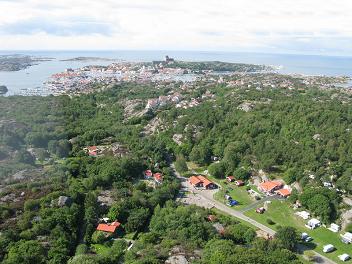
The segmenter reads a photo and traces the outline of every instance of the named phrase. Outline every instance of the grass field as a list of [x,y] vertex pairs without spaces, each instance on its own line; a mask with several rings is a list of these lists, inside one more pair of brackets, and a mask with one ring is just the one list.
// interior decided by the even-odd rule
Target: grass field
[[[253,210],[246,212],[245,215],[252,218],[257,221],[275,230],[276,230],[281,226],[292,226],[296,228],[301,232],[305,232],[309,234],[314,240],[313,241],[316,245],[310,244],[313,246],[314,250],[338,263],[352,263],[352,261],[343,262],[338,259],[338,255],[345,253],[352,255],[352,245],[347,245],[341,242],[339,234],[331,232],[331,231],[324,227],[320,227],[314,230],[309,230],[304,226],[305,222],[303,219],[293,214],[295,211],[290,207],[286,201],[274,201],[268,206],[268,210],[263,214],[258,214]],[[324,245],[328,244],[333,244],[337,250],[331,253],[325,254],[322,250]],[[275,222],[275,225],[270,225],[266,222],[268,218]]]
[[107,254],[107,253],[109,249],[110,248],[106,246],[101,244],[92,244],[91,247],[96,254],[100,254],[102,255]]

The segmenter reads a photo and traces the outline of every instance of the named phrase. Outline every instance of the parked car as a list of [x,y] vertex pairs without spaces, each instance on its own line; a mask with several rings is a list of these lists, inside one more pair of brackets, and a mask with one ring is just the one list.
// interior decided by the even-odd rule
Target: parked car
[[232,200],[232,197],[227,194],[225,194],[224,197],[226,200]]
[[234,200],[229,200],[227,204],[227,205],[231,207],[237,205],[238,205],[238,201]]
[[305,238],[304,241],[307,242],[307,243],[312,241],[313,239],[313,238],[309,236]]
[[301,235],[301,239],[304,240],[308,237],[310,236],[306,233],[302,233]]
[[262,214],[265,212],[265,208],[261,207],[259,208],[257,208],[256,211],[257,213]]

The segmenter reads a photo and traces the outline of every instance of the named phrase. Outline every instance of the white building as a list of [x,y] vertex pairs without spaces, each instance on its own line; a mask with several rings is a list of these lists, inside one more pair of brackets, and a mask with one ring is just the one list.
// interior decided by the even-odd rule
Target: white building
[[343,243],[349,244],[352,243],[352,233],[348,232],[347,232],[343,235],[341,235],[341,239]]
[[310,229],[314,229],[320,226],[321,224],[321,223],[318,219],[312,218],[312,220],[311,218],[305,226]]

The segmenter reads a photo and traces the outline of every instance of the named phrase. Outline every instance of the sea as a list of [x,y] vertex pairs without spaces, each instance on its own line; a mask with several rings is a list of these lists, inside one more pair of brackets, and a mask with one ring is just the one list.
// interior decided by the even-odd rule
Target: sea
[[[348,76],[352,77],[352,57],[331,56],[309,55],[275,54],[235,52],[175,51],[159,50],[161,51],[0,51],[0,55],[20,54],[37,57],[54,58],[50,61],[45,61],[21,71],[11,72],[0,72],[0,85],[4,85],[8,87],[8,92],[6,96],[21,94],[23,90],[30,89],[45,89],[43,84],[52,74],[61,72],[68,68],[78,68],[89,65],[107,65],[113,62],[103,59],[110,59],[118,61],[145,62],[156,60],[162,60],[167,55],[177,60],[194,61],[220,61],[238,63],[244,63],[266,65],[274,66],[279,73],[290,74],[315,75],[336,76]],[[78,57],[87,57],[102,58],[102,60],[82,61],[63,61]]]

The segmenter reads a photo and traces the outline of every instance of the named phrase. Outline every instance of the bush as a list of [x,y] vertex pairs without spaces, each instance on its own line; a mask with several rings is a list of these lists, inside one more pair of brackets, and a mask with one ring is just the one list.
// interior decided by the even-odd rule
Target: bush
[[265,221],[270,225],[275,225],[276,223],[271,219],[269,218]]
[[99,231],[95,231],[92,236],[92,242],[97,244],[101,244],[105,242],[106,238],[105,234],[103,232]]

